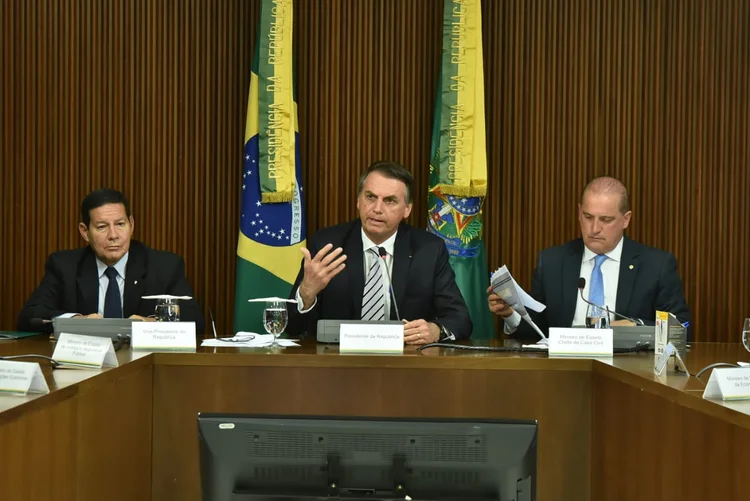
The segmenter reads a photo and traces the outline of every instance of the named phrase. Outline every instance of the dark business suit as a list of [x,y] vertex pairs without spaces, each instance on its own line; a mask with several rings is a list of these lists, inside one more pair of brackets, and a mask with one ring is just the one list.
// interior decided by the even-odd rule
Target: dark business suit
[[[50,319],[65,313],[93,314],[97,312],[100,286],[96,258],[90,246],[77,249],[57,252],[50,255],[45,266],[45,274],[40,284],[23,307],[18,319],[18,329],[24,331],[42,330],[41,325],[31,319]],[[157,300],[140,299],[145,295],[167,294],[193,297],[193,292],[185,277],[184,262],[181,257],[172,253],[150,249],[138,241],[131,241],[126,269],[123,302],[123,316],[128,317],[135,314],[146,317],[153,315]],[[197,333],[203,333],[204,319],[197,301],[194,299],[180,302],[180,321],[195,321]]]
[[[615,311],[629,317],[643,320],[646,325],[655,325],[655,310],[672,312],[682,323],[689,321],[690,313],[684,296],[682,282],[677,272],[676,258],[670,253],[641,244],[624,236],[620,265]],[[539,254],[533,276],[531,295],[547,307],[544,312],[537,314],[530,311],[532,318],[542,331],[547,332],[549,327],[570,327],[574,318],[578,294],[578,282],[584,250],[583,240],[579,238],[560,246],[545,249]],[[519,327],[519,334],[536,337],[525,321]]]
[[[421,319],[443,325],[458,338],[469,338],[472,331],[472,325],[467,307],[456,283],[454,273],[449,263],[445,244],[440,238],[423,230],[419,230],[402,223],[399,227],[394,246],[392,277],[395,299],[401,319],[416,320]],[[325,289],[318,294],[316,306],[307,314],[299,314],[296,305],[291,305],[287,331],[293,335],[316,335],[317,319],[342,319],[357,320],[361,318],[362,297],[365,283],[363,251],[360,220],[356,220],[320,230],[307,243],[312,257],[323,247],[329,243],[335,248],[342,247],[347,257],[345,268],[331,280]],[[304,274],[304,260],[290,296],[294,298]],[[396,318],[395,309],[391,303],[391,318]]]

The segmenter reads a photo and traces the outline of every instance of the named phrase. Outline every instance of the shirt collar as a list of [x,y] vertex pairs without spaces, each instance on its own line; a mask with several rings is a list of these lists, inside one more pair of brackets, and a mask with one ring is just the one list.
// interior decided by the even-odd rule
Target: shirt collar
[[[113,267],[117,270],[119,277],[125,278],[126,267],[129,255],[129,250]],[[108,266],[97,258],[96,259],[98,274],[99,278],[101,278],[108,267]]]
[[363,252],[367,252],[367,250],[373,247],[383,247],[386,251],[388,255],[393,256],[394,254],[394,250],[395,242],[398,231],[397,230],[394,234],[381,244],[379,246],[373,243],[365,233],[362,228],[361,232],[363,248]]
[[[609,259],[615,262],[621,262],[621,257],[624,239],[622,236],[617,245],[609,252],[605,254]],[[584,245],[584,251],[583,260],[586,261],[594,260],[594,258],[598,255],[592,251]]]

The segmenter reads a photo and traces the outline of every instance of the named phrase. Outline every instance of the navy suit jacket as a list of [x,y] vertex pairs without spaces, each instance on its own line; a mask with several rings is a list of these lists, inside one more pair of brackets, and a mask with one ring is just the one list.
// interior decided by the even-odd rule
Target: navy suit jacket
[[[444,241],[438,236],[402,223],[399,227],[394,246],[392,277],[395,298],[401,319],[416,320],[421,319],[443,325],[459,339],[471,337],[472,324],[468,310],[456,282],[454,273],[449,263],[447,250]],[[307,314],[300,314],[296,305],[290,305],[287,332],[293,335],[316,335],[318,319],[360,319],[365,280],[360,219],[320,230],[307,243],[312,257],[328,243],[333,244],[333,248],[342,247],[347,257],[345,269],[334,277],[323,291],[318,294],[316,306]],[[304,275],[304,259],[289,297],[293,299]],[[391,309],[391,318],[395,318],[393,303]]]
[[[615,311],[629,317],[643,320],[647,325],[655,325],[655,310],[672,312],[682,323],[690,321],[690,313],[684,296],[682,282],[678,274],[676,258],[670,253],[639,243],[624,236],[620,266]],[[539,253],[533,276],[531,295],[548,307],[540,314],[530,312],[533,319],[544,333],[548,332],[549,327],[570,327],[573,321],[578,294],[578,282],[584,249],[583,240],[579,238],[563,245],[545,249]],[[525,337],[538,337],[525,321],[519,327],[519,334]]]
[[[22,331],[39,331],[42,327],[31,319],[50,319],[65,313],[78,313],[84,315],[98,312],[99,280],[95,256],[90,246],[57,252],[50,255],[45,266],[45,274],[41,282],[24,306],[18,317],[18,329]],[[140,299],[145,295],[167,294],[194,297],[193,292],[185,276],[184,260],[179,256],[169,252],[154,250],[133,239],[130,245],[125,280],[123,303],[123,316],[128,317],[134,314],[146,317],[154,314],[156,300]],[[195,321],[197,333],[202,333],[204,328],[204,318],[197,300],[180,301],[180,320],[185,321]]]

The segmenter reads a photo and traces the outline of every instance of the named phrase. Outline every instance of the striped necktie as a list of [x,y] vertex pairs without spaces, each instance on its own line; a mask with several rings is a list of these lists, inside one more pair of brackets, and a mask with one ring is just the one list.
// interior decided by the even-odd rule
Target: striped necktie
[[369,269],[366,278],[362,302],[362,313],[361,320],[374,321],[385,320],[385,299],[383,283],[381,260],[377,252],[376,248],[371,248],[366,251],[371,253],[375,256]]

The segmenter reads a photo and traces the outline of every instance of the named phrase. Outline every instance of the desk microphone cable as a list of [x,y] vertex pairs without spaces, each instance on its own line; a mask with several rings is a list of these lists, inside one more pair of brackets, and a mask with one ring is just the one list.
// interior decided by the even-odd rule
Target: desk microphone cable
[[53,369],[58,367],[62,364],[56,360],[50,357],[42,355],[36,354],[21,354],[23,355],[4,356],[0,356],[0,360],[10,360],[30,358],[39,358],[47,360],[51,363]]
[[[425,349],[434,347],[455,349],[461,351],[499,352],[512,352],[535,353],[540,353],[547,354],[548,350],[544,348],[528,347],[510,347],[476,346],[472,346],[449,343],[435,342],[437,343],[430,343],[420,346],[416,351],[421,351]],[[649,343],[643,343],[629,348],[614,348],[612,353],[617,354],[638,353],[636,352],[648,351],[651,349]]]
[[520,352],[547,353],[546,349],[535,348],[513,347],[473,346],[448,343],[437,342],[433,343],[428,343],[417,348],[418,352],[425,349],[434,347],[455,349],[461,351],[499,352]]
[[741,367],[741,365],[737,364],[722,362],[717,362],[719,363],[714,363],[707,366],[698,371],[694,376],[699,379],[702,374],[711,369],[719,367]]

